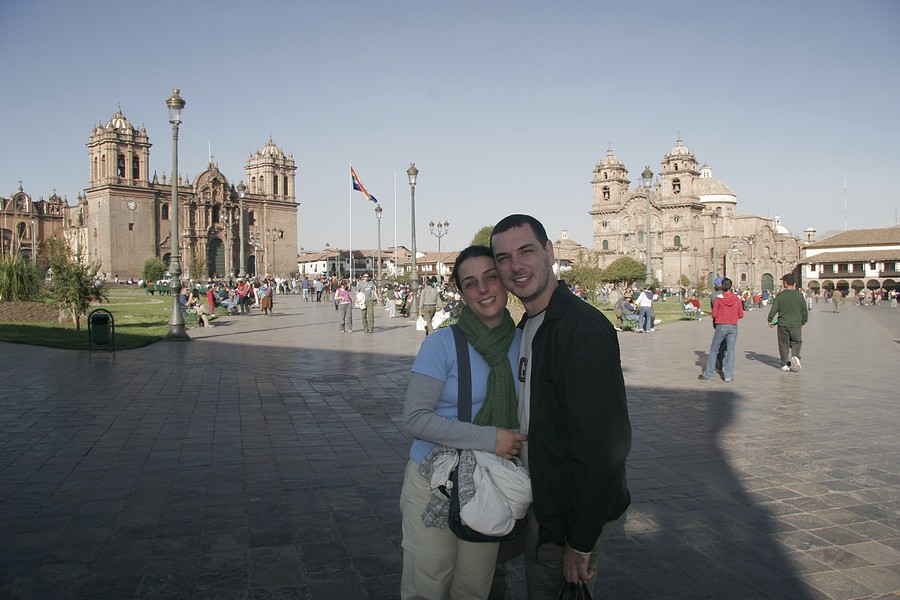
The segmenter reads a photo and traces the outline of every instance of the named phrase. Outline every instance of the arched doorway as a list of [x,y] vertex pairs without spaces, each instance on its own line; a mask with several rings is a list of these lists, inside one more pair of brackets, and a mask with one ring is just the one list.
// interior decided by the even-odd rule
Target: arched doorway
[[223,242],[218,238],[213,238],[208,241],[207,256],[207,277],[211,278],[214,274],[225,275],[225,255]]
[[870,290],[877,290],[881,288],[882,286],[878,281],[874,279],[870,279],[866,284],[866,288]]
[[164,264],[167,271],[169,270],[169,267],[171,255],[170,253],[165,253],[162,258],[162,260]]
[[819,295],[820,291],[820,283],[817,281],[813,280],[809,282],[809,291],[814,295]]
[[835,289],[839,290],[842,294],[846,297],[850,289],[849,283],[845,280],[839,280],[835,285]]
[[882,285],[886,290],[892,290],[896,288],[897,287],[897,283],[895,280],[891,279],[885,279]]
[[770,273],[763,273],[761,280],[762,291],[771,292],[774,290],[774,276]]
[[256,255],[252,255],[247,258],[247,273],[250,275],[255,275],[257,271],[256,270]]
[[850,286],[853,290],[855,293],[859,291],[865,287],[864,284],[862,280],[853,280],[853,281],[850,285]]

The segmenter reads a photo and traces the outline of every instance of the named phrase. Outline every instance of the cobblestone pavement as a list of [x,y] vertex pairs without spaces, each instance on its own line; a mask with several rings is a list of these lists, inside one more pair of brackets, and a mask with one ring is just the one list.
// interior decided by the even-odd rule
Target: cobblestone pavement
[[[192,341],[117,352],[79,352],[0,344],[0,598],[89,598],[397,598],[401,562],[398,497],[409,440],[397,428],[409,367],[422,338],[405,319],[387,319],[379,309],[375,334],[341,334],[331,304],[305,303],[298,297],[276,297],[275,316],[223,317],[210,329],[191,329]],[[651,335],[619,334],[635,439],[628,470],[634,505],[605,547],[596,593],[603,599],[868,598],[897,595],[900,588],[900,411],[897,400],[900,347],[900,308],[847,306],[838,314],[818,303],[805,330],[802,372],[779,372],[775,332],[765,327],[765,310],[750,311],[740,325],[735,382],[697,382],[713,332],[708,320],[665,325]],[[515,598],[524,598],[520,559],[510,571]]]

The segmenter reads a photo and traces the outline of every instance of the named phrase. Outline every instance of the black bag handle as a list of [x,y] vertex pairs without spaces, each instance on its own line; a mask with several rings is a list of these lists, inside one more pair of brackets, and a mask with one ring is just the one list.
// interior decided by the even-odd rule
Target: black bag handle
[[464,334],[456,323],[450,327],[453,332],[456,348],[458,368],[458,420],[466,422],[471,422],[472,416],[472,394],[471,367],[467,341]]

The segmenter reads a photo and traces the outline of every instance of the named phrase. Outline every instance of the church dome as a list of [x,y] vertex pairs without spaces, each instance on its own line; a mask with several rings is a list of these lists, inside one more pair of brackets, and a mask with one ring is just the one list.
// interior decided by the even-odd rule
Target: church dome
[[669,151],[666,156],[667,159],[677,158],[680,159],[688,158],[694,160],[694,155],[692,151],[684,145],[682,139],[679,138],[676,143],[676,146]]
[[113,116],[107,123],[105,127],[106,129],[125,130],[134,131],[135,129],[127,119],[119,108]]
[[772,226],[773,230],[778,234],[790,235],[790,230],[781,224],[780,216],[776,216],[771,220],[773,221]]
[[624,168],[624,166],[620,159],[614,154],[611,148],[606,151],[607,152],[606,156],[597,164],[598,169],[601,168],[612,168],[616,167],[620,168]]
[[735,196],[728,186],[718,179],[710,178],[698,178],[695,182],[695,189],[703,201],[705,196]]
[[279,158],[285,158],[283,151],[276,146],[273,141],[271,137],[270,137],[266,145],[263,149],[258,152],[258,155],[263,156],[269,156]]

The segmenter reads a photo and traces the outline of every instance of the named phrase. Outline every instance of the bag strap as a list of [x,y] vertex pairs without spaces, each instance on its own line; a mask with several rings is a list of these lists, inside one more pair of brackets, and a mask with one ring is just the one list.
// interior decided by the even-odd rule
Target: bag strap
[[455,343],[457,356],[458,376],[458,417],[460,421],[467,422],[471,422],[472,402],[472,394],[471,367],[467,341],[464,334],[457,324],[455,324],[450,327],[453,332]]

